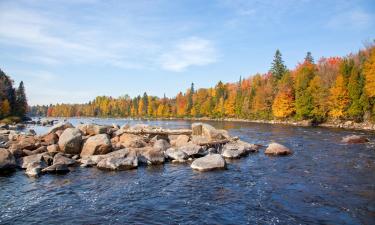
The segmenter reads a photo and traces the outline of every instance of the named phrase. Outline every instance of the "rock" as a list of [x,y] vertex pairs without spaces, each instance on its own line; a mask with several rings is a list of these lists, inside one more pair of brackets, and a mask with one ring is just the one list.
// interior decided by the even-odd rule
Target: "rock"
[[268,155],[275,155],[273,156],[282,155],[288,155],[292,154],[292,151],[286,147],[280,144],[276,143],[271,143],[267,148],[264,153]]
[[35,136],[36,135],[37,135],[35,131],[36,130],[31,129],[30,128],[28,133]]
[[90,135],[106,134],[108,131],[110,127],[108,126],[99,125],[95,124],[81,124],[76,127],[81,130],[81,132],[85,135]]
[[68,169],[67,165],[63,164],[54,164],[50,166],[43,169],[42,168],[42,172],[47,173],[64,174],[70,172],[69,167]]
[[118,124],[112,123],[112,127],[116,129],[120,129],[120,126]]
[[8,142],[9,141],[9,137],[7,136],[10,134],[0,134],[0,142]]
[[87,140],[84,145],[81,153],[81,157],[85,157],[91,155],[98,155],[105,154],[109,153],[112,149],[112,145],[110,140],[107,134],[98,134],[87,139]]
[[186,145],[189,141],[190,137],[186,135],[179,135],[175,141],[174,139],[174,146],[179,147]]
[[258,147],[255,145],[250,144],[239,140],[236,141],[227,143],[223,147],[221,155],[225,158],[239,158],[242,156],[246,155],[251,152],[255,152],[258,151]]
[[17,145],[18,143],[19,148],[24,149],[30,150],[34,150],[40,147],[40,143],[37,143],[37,138],[36,140],[35,136],[27,136],[21,135],[23,136],[19,136]]
[[146,124],[136,124],[130,127],[131,130],[139,130],[146,129],[150,128],[150,126]]
[[159,151],[162,151],[163,152],[169,148],[170,148],[170,144],[165,140],[164,139],[160,139],[158,140],[154,143],[153,148]]
[[356,135],[349,135],[347,136],[346,136],[342,138],[342,142],[352,144],[356,144],[369,142],[370,141],[366,138],[362,136]]
[[29,177],[39,177],[43,168],[44,168],[42,164],[43,163],[36,162],[32,162],[34,163],[29,164],[25,172]]
[[37,154],[45,152],[47,152],[47,147],[46,146],[42,146],[37,149],[31,152],[33,152],[33,154]]
[[15,158],[11,152],[6,149],[0,149],[0,172],[4,170],[8,170],[13,169],[17,167],[17,164]]
[[207,137],[203,136],[192,135],[191,140],[191,142],[198,145],[204,143],[208,143],[210,141]]
[[60,122],[49,129],[48,133],[55,133],[60,130],[63,131],[68,128],[74,128],[74,127],[71,123],[67,122]]
[[177,149],[184,152],[189,156],[201,156],[205,154],[204,150],[201,146],[194,144],[190,142],[189,143],[185,145],[178,148]]
[[146,143],[142,137],[132,134],[122,134],[120,137],[119,144],[120,142],[123,147],[138,148],[145,147],[146,145]]
[[192,135],[199,136],[203,135],[202,134],[202,123],[194,123],[191,125],[192,129]]
[[82,135],[80,130],[76,128],[68,128],[64,130],[60,137],[59,142],[58,140],[59,149],[61,152],[69,154],[80,154],[81,150],[82,139]]
[[43,161],[48,165],[52,165],[53,163],[53,159],[54,159],[53,155],[56,153],[51,153],[45,152],[47,153],[43,153],[42,156]]
[[77,160],[81,157],[79,155],[75,155],[71,158],[74,160]]
[[146,147],[138,150],[139,154],[138,158],[139,162],[146,164],[151,165],[163,164],[165,160],[164,152],[159,150],[148,147]]
[[[19,158],[25,155],[22,149],[16,144],[12,144],[8,150],[15,156],[13,157]],[[30,152],[32,151],[28,150],[26,151],[30,151]]]
[[176,161],[177,162],[185,162],[188,158],[189,156],[184,152],[180,150],[172,148],[170,148],[166,150],[165,155],[169,158]]
[[199,171],[208,171],[218,169],[223,169],[226,167],[226,163],[224,159],[221,155],[217,154],[210,154],[200,158],[196,159],[192,162],[191,167],[192,168]]
[[59,130],[54,133],[59,137],[60,137],[63,132],[63,130]]
[[51,145],[47,146],[47,151],[51,153],[55,153],[60,151],[59,146],[56,144]]
[[116,152],[114,152],[97,163],[97,168],[107,170],[126,170],[136,168],[138,167],[138,159],[136,155],[132,152],[128,151],[127,149],[123,149]]
[[58,135],[55,133],[49,133],[41,137],[42,144],[43,143],[46,145],[50,145],[57,144],[59,139]]
[[53,160],[53,164],[63,164],[67,166],[71,166],[77,163],[76,162],[74,159],[73,159],[66,157],[61,153],[57,153],[54,157]]
[[103,159],[109,156],[105,155],[93,155],[85,158],[82,158],[78,160],[81,164],[85,165],[84,167],[90,166],[94,166],[98,164],[98,162],[99,162]]
[[43,153],[39,154],[37,154],[23,157],[21,161],[22,162],[21,164],[21,168],[25,169],[29,167],[29,165],[34,164],[32,163],[37,163],[41,164],[43,163],[42,158],[43,160]]
[[219,140],[226,139],[231,138],[226,130],[218,130],[216,129],[212,126],[208,124],[202,123],[202,136],[204,136],[208,138],[210,140]]

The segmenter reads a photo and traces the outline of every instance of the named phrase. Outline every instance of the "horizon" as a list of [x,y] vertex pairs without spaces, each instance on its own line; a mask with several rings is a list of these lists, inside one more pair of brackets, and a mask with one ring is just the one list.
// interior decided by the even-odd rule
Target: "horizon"
[[290,70],[304,59],[306,52],[310,51],[317,62],[320,57],[343,56],[356,52],[375,36],[375,7],[370,0],[350,1],[343,3],[336,0],[329,3],[323,2],[289,0],[281,3],[277,1],[214,1],[202,4],[198,1],[183,1],[175,2],[159,1],[123,2],[119,3],[90,0],[68,1],[59,4],[54,0],[39,2],[28,0],[20,1],[1,1],[0,7],[0,48],[3,53],[0,57],[3,63],[0,68],[17,83],[24,81],[30,105],[44,105],[60,103],[85,103],[103,95],[117,97],[126,94],[134,97],[147,91],[148,95],[173,97],[189,88],[191,83],[195,84],[196,89],[213,87],[218,81],[235,82],[241,77],[246,78],[257,73],[266,73],[269,69],[276,49],[280,49],[285,63]]

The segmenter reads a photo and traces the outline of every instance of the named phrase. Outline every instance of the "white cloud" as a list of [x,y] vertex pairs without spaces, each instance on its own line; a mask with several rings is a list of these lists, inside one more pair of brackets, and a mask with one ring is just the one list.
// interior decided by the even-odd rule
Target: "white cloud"
[[352,10],[343,12],[333,16],[328,22],[327,25],[330,28],[341,29],[356,28],[360,29],[365,28],[371,25],[375,19],[374,16],[360,9],[354,9]]
[[191,66],[201,66],[210,64],[216,62],[218,58],[218,54],[212,42],[206,39],[195,37],[190,37],[179,42],[171,49],[165,53],[161,55],[160,59],[160,63],[163,69],[178,72],[182,71]]

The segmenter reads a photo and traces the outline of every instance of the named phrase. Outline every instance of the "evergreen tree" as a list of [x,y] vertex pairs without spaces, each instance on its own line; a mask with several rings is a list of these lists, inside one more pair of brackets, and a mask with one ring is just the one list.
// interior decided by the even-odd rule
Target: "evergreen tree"
[[27,98],[26,97],[24,85],[23,81],[21,81],[18,88],[16,92],[16,111],[18,116],[20,117],[24,117],[27,111],[28,106],[27,102]]
[[193,107],[193,95],[195,91],[194,88],[194,83],[192,83],[191,86],[188,97],[187,108],[187,112],[188,116],[190,114]]
[[305,59],[305,62],[310,62],[308,63],[314,64],[314,60],[312,56],[311,52],[307,52]]
[[270,71],[270,72],[275,80],[277,80],[281,79],[283,75],[287,70],[286,65],[285,67],[284,63],[282,59],[282,55],[281,52],[277,49],[275,53],[274,57]]

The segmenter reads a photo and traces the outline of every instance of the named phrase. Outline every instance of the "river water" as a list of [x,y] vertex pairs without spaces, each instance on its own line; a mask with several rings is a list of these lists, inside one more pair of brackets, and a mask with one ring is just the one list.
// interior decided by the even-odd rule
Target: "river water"
[[[224,171],[201,172],[193,171],[188,164],[165,164],[160,166],[142,167],[134,170],[115,172],[101,171],[95,168],[77,168],[65,175],[45,175],[37,179],[28,178],[22,170],[0,178],[0,224],[7,224],[375,224],[375,148],[373,143],[348,145],[340,143],[342,137],[349,134],[359,134],[367,136],[371,141],[375,142],[375,133],[337,129],[294,127],[290,126],[235,122],[207,122],[218,128],[228,129],[231,135],[238,136],[243,140],[253,143],[266,145],[271,141],[276,141],[289,147],[294,151],[293,155],[286,157],[269,157],[264,155],[264,150],[241,159],[228,161],[228,168]],[[144,121],[105,119],[69,119],[74,125],[82,122],[94,122],[104,124],[116,123],[121,125],[127,123],[133,124],[142,122],[154,125],[171,128],[189,128],[191,121]],[[47,130],[43,127],[34,127],[39,134]]]

